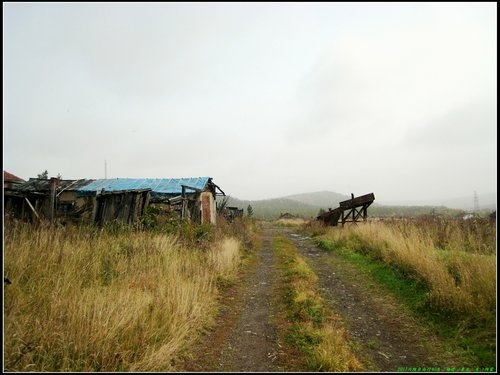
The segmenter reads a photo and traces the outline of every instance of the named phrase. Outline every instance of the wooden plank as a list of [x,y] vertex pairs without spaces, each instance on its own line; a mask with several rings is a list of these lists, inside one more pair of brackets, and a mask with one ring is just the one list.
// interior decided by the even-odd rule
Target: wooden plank
[[349,209],[355,207],[360,206],[367,203],[372,203],[375,199],[374,195],[375,194],[371,193],[362,196],[339,202],[339,207],[343,209]]
[[41,218],[40,217],[33,206],[32,205],[28,199],[28,198],[25,197],[25,199],[31,209],[35,215],[38,220],[41,221]]

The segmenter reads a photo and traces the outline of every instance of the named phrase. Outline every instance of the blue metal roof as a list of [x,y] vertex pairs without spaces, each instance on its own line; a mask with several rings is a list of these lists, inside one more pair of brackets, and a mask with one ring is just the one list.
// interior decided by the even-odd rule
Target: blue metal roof
[[182,194],[182,185],[184,185],[202,190],[204,190],[211,177],[197,177],[195,178],[175,178],[153,179],[115,178],[117,179],[97,179],[88,184],[77,189],[77,191],[82,193],[82,194],[102,191],[103,188],[106,192],[114,191],[144,189],[151,189],[152,195],[171,194]]

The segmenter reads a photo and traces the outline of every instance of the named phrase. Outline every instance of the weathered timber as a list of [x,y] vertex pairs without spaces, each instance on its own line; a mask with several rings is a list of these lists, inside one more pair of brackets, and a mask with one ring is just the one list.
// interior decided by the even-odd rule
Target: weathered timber
[[31,203],[28,199],[28,198],[25,197],[24,199],[25,199],[28,204],[28,205],[32,211],[35,215],[38,220],[41,221],[41,219],[37,212]]
[[62,180],[58,178],[44,179],[33,179],[15,184],[16,179],[4,171],[4,208],[7,215],[18,218],[55,219],[88,220],[102,224],[107,221],[122,221],[128,223],[136,222],[149,204],[162,204],[168,212],[178,212],[184,220],[216,224],[216,195],[225,195],[224,191],[208,177],[187,178],[177,179],[172,178],[158,179],[108,179],[88,180],[84,179],[76,180]]
[[333,210],[332,209],[317,216],[317,220],[321,221],[328,225],[337,226],[340,218],[343,227],[348,222],[357,223],[362,216],[364,222],[367,218],[367,208],[372,204],[375,199],[374,194],[372,193],[361,196],[355,198],[353,194],[351,194],[351,199],[339,202],[339,206]]
[[354,197],[348,200],[343,201],[339,202],[339,207],[343,209],[350,209],[356,207],[358,207],[369,203],[370,205],[375,199],[374,195],[375,194],[372,193],[360,196],[359,196],[355,198]]
[[323,213],[317,217],[317,219],[329,225],[336,226],[341,215],[342,211],[339,207],[334,209],[329,209],[329,211]]

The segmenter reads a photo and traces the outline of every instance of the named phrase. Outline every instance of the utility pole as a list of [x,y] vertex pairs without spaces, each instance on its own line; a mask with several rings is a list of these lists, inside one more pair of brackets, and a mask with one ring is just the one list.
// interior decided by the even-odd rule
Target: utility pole
[[479,210],[479,205],[477,193],[478,192],[474,191],[474,213],[477,213]]
[[105,174],[105,179],[107,179],[107,164],[106,159],[104,164]]

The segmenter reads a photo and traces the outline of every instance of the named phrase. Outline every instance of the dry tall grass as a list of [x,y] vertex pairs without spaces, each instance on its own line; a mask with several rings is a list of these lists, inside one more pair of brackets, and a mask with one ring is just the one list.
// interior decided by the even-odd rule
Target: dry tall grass
[[275,223],[281,226],[288,227],[292,227],[304,225],[309,222],[308,221],[302,218],[283,218],[275,220]]
[[4,251],[4,273],[13,284],[4,286],[4,369],[11,371],[168,371],[177,353],[188,345],[200,330],[208,324],[215,309],[216,286],[215,277],[230,275],[239,261],[239,242],[231,237],[218,242],[208,250],[186,249],[174,237],[160,233],[134,232],[112,234],[94,229],[34,227],[24,224],[5,228]]
[[322,237],[339,243],[348,249],[369,254],[404,272],[410,277],[426,285],[429,289],[428,304],[437,309],[454,313],[465,318],[469,317],[474,320],[493,320],[496,313],[496,228],[487,222],[477,223],[468,223],[438,220],[426,221],[404,221],[387,223],[381,222],[373,223],[369,222],[354,226],[338,227],[330,228]]
[[220,245],[211,249],[208,254],[208,258],[210,267],[209,268],[213,270],[217,274],[224,277],[230,277],[234,274],[235,268],[235,264],[238,264],[240,260],[240,244],[238,240],[234,238],[230,237],[231,238],[225,238],[221,241]]

